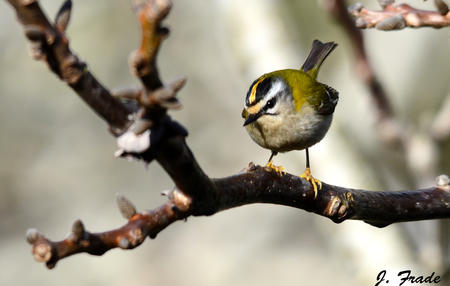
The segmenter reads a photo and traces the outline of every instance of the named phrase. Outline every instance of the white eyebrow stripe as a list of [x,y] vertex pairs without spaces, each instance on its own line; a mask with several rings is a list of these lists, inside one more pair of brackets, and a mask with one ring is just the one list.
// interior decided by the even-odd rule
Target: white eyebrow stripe
[[264,98],[264,102],[263,106],[271,99],[275,97],[279,92],[283,90],[284,87],[282,82],[279,79],[272,84],[271,88],[267,94]]

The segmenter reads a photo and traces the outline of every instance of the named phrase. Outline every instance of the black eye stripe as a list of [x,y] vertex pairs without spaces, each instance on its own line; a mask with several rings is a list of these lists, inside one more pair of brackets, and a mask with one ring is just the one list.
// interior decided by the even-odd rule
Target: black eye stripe
[[274,107],[276,103],[277,99],[278,98],[274,97],[272,98],[268,101],[266,103],[264,107],[265,110],[267,110]]

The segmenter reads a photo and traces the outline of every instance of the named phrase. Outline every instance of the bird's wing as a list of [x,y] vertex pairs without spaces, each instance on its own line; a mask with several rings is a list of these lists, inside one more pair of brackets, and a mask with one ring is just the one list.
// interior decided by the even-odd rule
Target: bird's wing
[[339,93],[333,88],[327,85],[323,84],[321,85],[325,88],[320,97],[321,98],[320,102],[316,107],[317,112],[322,115],[329,115],[333,113],[338,102],[339,97]]

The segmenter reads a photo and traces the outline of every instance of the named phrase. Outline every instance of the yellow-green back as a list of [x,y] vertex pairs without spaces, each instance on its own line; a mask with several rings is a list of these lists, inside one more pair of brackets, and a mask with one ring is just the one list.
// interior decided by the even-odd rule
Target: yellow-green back
[[279,77],[283,79],[289,86],[291,88],[291,92],[297,111],[307,102],[309,104],[317,107],[322,103],[323,96],[326,92],[325,88],[322,84],[318,82],[307,73],[300,70],[288,69],[276,71],[263,75],[264,78],[269,77]]

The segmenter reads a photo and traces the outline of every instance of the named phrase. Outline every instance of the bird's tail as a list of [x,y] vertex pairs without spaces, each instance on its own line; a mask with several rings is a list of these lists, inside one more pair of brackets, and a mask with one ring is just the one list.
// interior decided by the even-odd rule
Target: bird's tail
[[331,42],[323,43],[318,40],[313,40],[312,48],[307,58],[301,68],[301,70],[309,74],[311,77],[316,78],[321,65],[330,53],[337,47],[337,43]]

